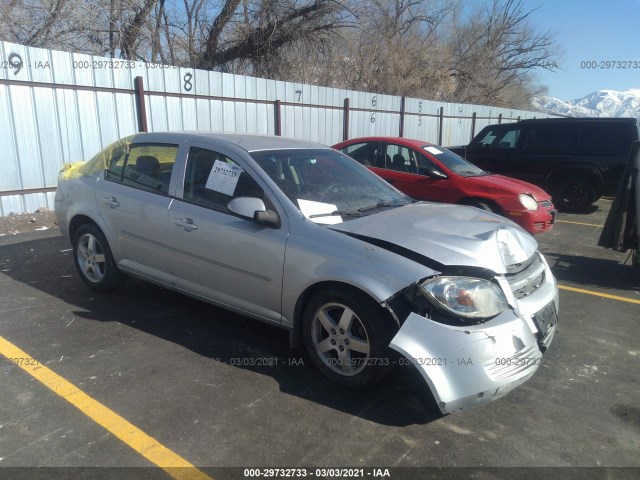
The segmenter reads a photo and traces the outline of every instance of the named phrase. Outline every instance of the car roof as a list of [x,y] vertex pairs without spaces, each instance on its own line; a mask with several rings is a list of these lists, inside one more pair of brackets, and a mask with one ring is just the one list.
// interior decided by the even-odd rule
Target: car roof
[[195,141],[214,145],[223,142],[235,145],[249,152],[264,150],[297,149],[327,149],[331,147],[310,141],[278,136],[254,134],[231,133],[196,131],[181,131],[179,132],[163,132],[137,133],[131,143],[164,142],[179,143],[185,141]]
[[637,123],[637,119],[631,118],[607,117],[602,118],[596,117],[564,117],[560,118],[551,118],[529,119],[520,120],[520,123],[589,123],[591,122],[598,123],[621,122],[626,123]]
[[416,148],[420,148],[424,146],[436,146],[433,143],[422,140],[408,138],[402,137],[380,136],[374,136],[370,137],[361,137],[350,139],[346,141],[339,143],[347,143],[370,142],[374,141],[381,142],[391,142],[413,147]]

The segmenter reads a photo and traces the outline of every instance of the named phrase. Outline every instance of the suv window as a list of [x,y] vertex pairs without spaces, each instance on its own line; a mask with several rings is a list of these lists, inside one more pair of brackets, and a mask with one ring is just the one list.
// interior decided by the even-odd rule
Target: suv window
[[489,127],[485,134],[480,139],[473,142],[473,146],[485,149],[515,149],[517,146],[521,131],[521,127],[519,126],[510,127],[506,126]]
[[124,155],[124,150],[119,148],[114,150],[105,175],[105,179],[135,188],[168,195],[170,181],[178,150],[178,145],[141,144],[131,146],[127,155]]
[[531,151],[557,153],[568,152],[572,150],[576,142],[577,136],[577,130],[575,125],[559,125],[530,125],[527,131],[523,147],[525,151]]
[[580,135],[578,145],[578,150],[584,153],[604,153],[606,152],[616,154],[627,153],[632,142],[630,129],[620,124],[612,123],[599,122],[597,123],[585,123],[580,126]]
[[192,147],[189,152],[186,169],[183,198],[187,201],[225,212],[229,212],[227,205],[232,198],[243,196],[264,198],[264,192],[257,182],[235,162],[221,153],[197,147]]
[[506,132],[502,137],[498,143],[497,148],[507,148],[511,149],[516,148],[520,132],[520,129],[511,129]]

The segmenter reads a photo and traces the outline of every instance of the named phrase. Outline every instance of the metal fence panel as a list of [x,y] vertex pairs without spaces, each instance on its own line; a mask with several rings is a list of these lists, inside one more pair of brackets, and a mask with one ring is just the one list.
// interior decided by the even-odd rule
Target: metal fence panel
[[37,161],[33,161],[30,159],[41,159],[41,155],[40,144],[37,132],[37,124],[35,108],[32,96],[33,91],[30,87],[16,86],[9,87],[10,103],[13,113],[13,120],[15,128],[15,135],[20,176],[20,189],[37,188],[41,186],[43,182],[43,178],[41,166],[41,162]]
[[44,89],[38,88],[33,90],[34,102],[36,117],[36,123],[38,132],[39,156],[42,160],[41,164],[42,180],[36,188],[46,185],[55,185],[60,166],[63,162],[63,153],[60,134],[58,127],[57,115],[51,115],[56,112],[55,95],[51,89]]
[[[330,145],[342,140],[345,121],[345,99],[349,99],[348,137],[376,135],[398,136],[400,127],[402,97],[280,81],[216,72],[116,60],[95,56],[27,47],[0,41],[1,60],[22,58],[22,67],[0,69],[0,120],[5,128],[0,144],[3,153],[0,180],[0,215],[34,209],[43,206],[53,207],[53,192],[30,192],[26,189],[55,188],[57,173],[64,163],[90,158],[110,142],[138,131],[138,114],[134,84],[135,77],[142,77],[147,126],[150,131],[181,130],[275,133],[275,101],[280,100],[281,133],[285,136],[311,140]],[[473,113],[476,117],[474,133],[478,132],[485,126],[497,122],[500,114],[504,123],[529,118],[549,116],[540,113],[478,105],[446,103],[406,97],[404,106],[403,131],[405,136],[437,143],[441,132],[443,146],[467,144],[471,136]],[[4,194],[13,191],[25,191],[20,195]]]
[[13,119],[13,109],[10,100],[9,92],[11,87],[3,84],[0,88],[0,118],[2,118],[3,131],[0,137],[0,151],[2,151],[2,173],[0,176],[0,191],[14,190],[22,187],[20,177],[20,158],[18,154],[18,149],[16,133],[15,129],[16,125]]

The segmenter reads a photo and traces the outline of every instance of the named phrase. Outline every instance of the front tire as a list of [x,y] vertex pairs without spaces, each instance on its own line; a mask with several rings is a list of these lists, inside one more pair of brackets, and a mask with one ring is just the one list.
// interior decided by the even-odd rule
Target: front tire
[[105,236],[99,228],[93,224],[84,224],[76,231],[73,242],[74,263],[82,281],[93,290],[100,291],[107,291],[115,289],[120,283],[122,275],[118,269]]
[[388,346],[395,332],[394,324],[383,309],[362,292],[350,289],[341,290],[330,289],[313,297],[306,307],[303,318],[303,333],[305,346],[315,366],[328,378],[336,383],[349,388],[358,388],[370,386],[380,381],[393,367],[391,351]]
[[478,208],[484,211],[490,212],[493,213],[500,214],[500,212],[495,209],[490,203],[482,200],[470,200],[465,203],[465,205]]

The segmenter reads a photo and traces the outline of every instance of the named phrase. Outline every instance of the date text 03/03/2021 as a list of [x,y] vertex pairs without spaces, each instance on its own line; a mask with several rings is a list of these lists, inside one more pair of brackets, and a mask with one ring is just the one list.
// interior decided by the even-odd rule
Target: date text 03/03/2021
[[391,478],[390,470],[386,468],[245,468],[242,475],[246,478],[302,478],[306,477],[327,478],[364,478],[368,477],[381,478]]

